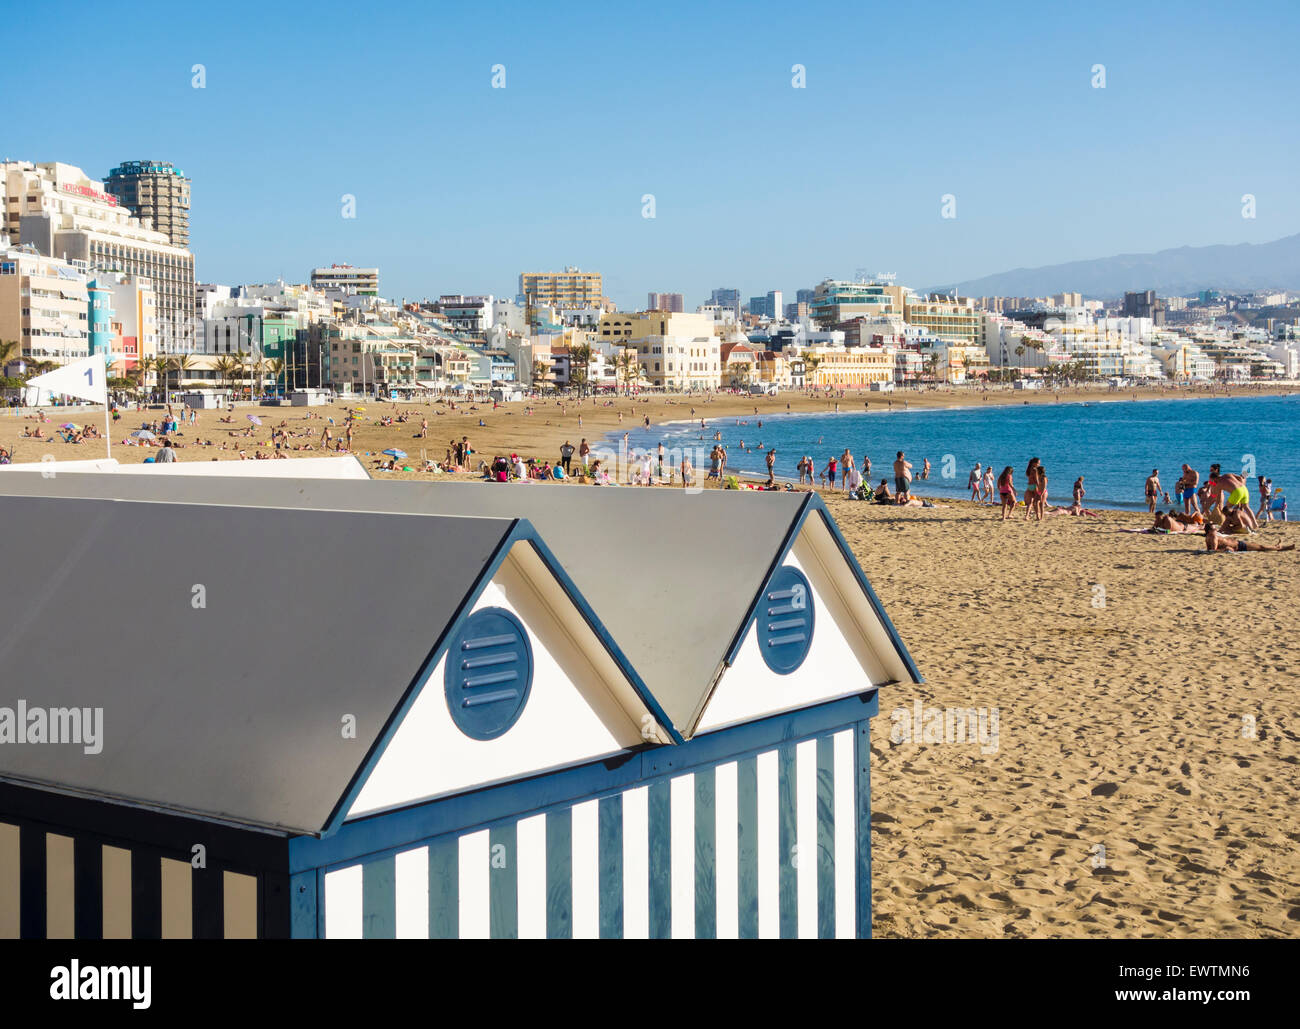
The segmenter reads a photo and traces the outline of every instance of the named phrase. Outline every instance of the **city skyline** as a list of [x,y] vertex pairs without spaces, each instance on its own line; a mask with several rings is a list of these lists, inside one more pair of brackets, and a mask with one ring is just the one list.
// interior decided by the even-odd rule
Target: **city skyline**
[[[199,281],[210,282],[304,281],[310,269],[334,262],[381,268],[386,296],[413,299],[456,291],[512,296],[520,270],[577,267],[603,272],[607,296],[631,308],[652,289],[682,292],[690,310],[724,283],[747,297],[885,269],[920,288],[1026,267],[1174,247],[1277,240],[1300,229],[1300,202],[1289,180],[1299,145],[1280,122],[1300,80],[1285,43],[1300,14],[1283,4],[1221,10],[1192,9],[1175,18],[1112,3],[1088,18],[1023,6],[976,12],[945,4],[872,16],[870,35],[822,31],[837,8],[757,5],[742,11],[704,11],[666,3],[654,33],[636,15],[580,5],[544,12],[509,4],[469,11],[400,5],[368,14],[366,34],[349,31],[350,9],[337,5],[290,6],[282,16],[301,30],[289,61],[278,43],[247,33],[256,8],[238,3],[184,25],[140,11],[138,31],[120,40],[112,130],[73,134],[65,112],[106,88],[94,68],[76,69],[23,96],[26,116],[11,123],[1,157],[75,164],[100,180],[125,160],[171,161],[192,180],[191,241]],[[15,81],[40,80],[39,15],[24,9],[12,14]],[[1251,62],[1223,61],[1222,42],[1248,33]],[[391,60],[395,40],[415,53],[426,44],[439,62]],[[123,117],[140,97],[149,97],[148,116]],[[329,75],[303,77],[301,56]]]

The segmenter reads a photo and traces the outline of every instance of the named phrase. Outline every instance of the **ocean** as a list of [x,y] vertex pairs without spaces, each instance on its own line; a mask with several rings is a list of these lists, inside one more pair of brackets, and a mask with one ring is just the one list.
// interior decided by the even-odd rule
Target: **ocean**
[[[1267,397],[1089,402],[904,410],[902,397],[887,411],[889,397],[869,397],[870,410],[847,411],[857,400],[841,400],[841,414],[770,414],[709,420],[704,431],[697,421],[628,429],[631,449],[654,451],[662,440],[666,448],[704,448],[694,464],[705,471],[714,433],[720,431],[728,453],[728,469],[766,475],[766,449],[777,448],[776,476],[793,480],[800,455],[811,455],[819,471],[848,445],[861,469],[863,454],[871,458],[873,486],[886,476],[893,489],[892,461],[900,448],[914,465],[914,493],[924,496],[965,498],[969,472],[977,461],[1000,472],[1008,464],[1014,467],[1017,492],[1024,490],[1024,468],[1031,457],[1038,456],[1048,472],[1050,503],[1069,503],[1075,477],[1084,475],[1085,506],[1145,511],[1144,481],[1158,467],[1162,488],[1172,493],[1185,461],[1205,477],[1214,462],[1249,478],[1253,506],[1259,504],[1255,476],[1261,473],[1300,499],[1300,394]],[[919,481],[925,457],[932,465],[929,480]],[[604,444],[618,448],[623,433],[611,433]]]

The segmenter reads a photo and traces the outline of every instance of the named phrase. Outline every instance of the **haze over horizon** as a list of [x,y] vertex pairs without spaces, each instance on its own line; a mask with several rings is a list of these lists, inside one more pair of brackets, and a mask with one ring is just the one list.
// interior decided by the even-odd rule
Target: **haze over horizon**
[[[379,267],[384,296],[415,298],[459,291],[514,296],[519,272],[576,266],[605,273],[606,292],[621,305],[643,306],[647,291],[682,292],[690,309],[717,287],[738,287],[743,298],[780,288],[787,296],[824,278],[889,271],[917,289],[1024,269],[1188,246],[1273,242],[1300,230],[1294,172],[1300,150],[1284,101],[1300,92],[1300,69],[1290,53],[1300,9],[1280,2],[1182,6],[1175,15],[1150,5],[1103,3],[1084,14],[1023,3],[990,10],[943,2],[864,14],[825,4],[717,9],[671,2],[629,12],[581,2],[545,9],[509,2],[463,7],[398,3],[357,16],[353,5],[288,3],[275,10],[288,35],[259,32],[267,9],[241,1],[171,19],[170,8],[149,0],[133,7],[132,30],[105,41],[110,52],[48,72],[47,16],[33,5],[7,11],[8,86],[23,114],[7,124],[4,157],[75,164],[95,179],[126,159],[170,160],[193,179],[192,244],[200,282],[304,281],[312,267],[336,262]],[[343,195],[355,196],[356,218],[342,217]],[[71,17],[90,17],[99,9],[72,3]],[[1255,218],[1242,218],[1244,195],[1255,197]],[[795,64],[804,66],[804,88],[792,88]],[[194,66],[203,65],[203,88],[194,88]],[[641,217],[652,193],[655,218]]]

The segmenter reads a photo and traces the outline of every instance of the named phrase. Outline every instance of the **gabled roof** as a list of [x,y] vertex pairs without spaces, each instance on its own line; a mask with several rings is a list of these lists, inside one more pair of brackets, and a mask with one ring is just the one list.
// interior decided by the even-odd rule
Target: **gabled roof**
[[[820,498],[814,493],[767,493],[757,497],[720,489],[689,494],[681,490],[530,485],[506,486],[448,483],[204,479],[160,481],[149,476],[60,476],[48,481],[24,474],[34,492],[45,493],[51,486],[65,496],[88,495],[198,503],[526,518],[536,529],[638,674],[681,738],[692,736],[718,678],[735,655],[756,611],[764,585],[790,549],[805,520],[813,513],[824,522],[893,649],[881,658],[887,681],[921,681],[921,676]],[[0,476],[0,494],[20,477]]]
[[[12,709],[102,708],[102,751],[68,743],[0,745],[0,779],[276,830],[319,833],[339,823],[456,628],[517,542],[531,543],[638,694],[645,688],[525,520],[346,510],[295,510],[0,495],[0,523],[6,527],[6,589],[0,592],[0,706]],[[118,476],[85,476],[102,484]]]

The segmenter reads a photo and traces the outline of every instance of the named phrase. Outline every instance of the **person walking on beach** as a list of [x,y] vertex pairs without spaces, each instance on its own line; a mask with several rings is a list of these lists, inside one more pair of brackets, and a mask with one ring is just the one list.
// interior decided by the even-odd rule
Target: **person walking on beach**
[[1026,483],[1024,493],[1024,502],[1026,509],[1024,521],[1029,521],[1036,504],[1037,494],[1037,469],[1040,462],[1040,458],[1034,457],[1030,461],[1026,469]]
[[1014,473],[1012,466],[1007,465],[997,480],[997,486],[1001,501],[1002,522],[1008,520],[1017,502],[1013,481]]
[[658,478],[662,481],[664,478],[664,462],[665,452],[664,443],[661,441],[658,446],[658,460],[657,464],[658,472]]
[[1182,466],[1183,475],[1180,481],[1182,491],[1181,495],[1184,505],[1184,513],[1190,515],[1201,509],[1197,501],[1199,478],[1199,473],[1185,462]]
[[1257,515],[1257,522],[1261,516],[1266,521],[1271,521],[1272,480],[1260,475],[1258,479],[1260,498],[1260,505]]
[[904,451],[900,450],[893,465],[895,480],[895,491],[897,499],[900,504],[910,500],[910,484],[912,476],[912,464],[906,460]]
[[995,482],[995,476],[991,462],[986,465],[983,480],[983,502],[991,506],[994,500]]
[[1148,505],[1149,513],[1154,513],[1161,490],[1158,469],[1153,469],[1153,471],[1147,479],[1145,483],[1145,495]]
[[720,481],[721,467],[721,462],[720,445],[715,443],[710,453],[710,469],[706,480],[716,480]]
[[585,467],[588,463],[588,459],[590,452],[590,448],[585,438],[581,438],[578,450],[579,463],[580,467]]
[[680,468],[683,488],[688,488],[692,485],[693,477],[693,468],[688,456],[684,452],[681,462]]
[[570,441],[566,439],[560,450],[560,455],[561,465],[567,477],[570,473],[571,469],[570,467],[574,449]]
[[1044,466],[1040,463],[1037,468],[1037,485],[1034,506],[1037,520],[1041,522],[1046,511],[1047,493],[1047,478]]
[[1086,492],[1083,484],[1084,478],[1081,474],[1076,480],[1073,487],[1073,496],[1074,506],[1078,507],[1082,507],[1082,502]]
[[835,492],[836,486],[836,477],[837,463],[835,458],[831,457],[828,462],[827,471],[831,490]]
[[969,475],[968,482],[968,486],[971,491],[971,500],[978,502],[980,498],[980,485],[983,474],[981,464],[977,462]]
[[775,449],[770,449],[767,454],[766,461],[766,465],[768,474],[767,485],[770,486],[774,485],[774,466],[776,453]]
[[427,438],[428,432],[428,424],[427,417],[422,418],[420,438]]

